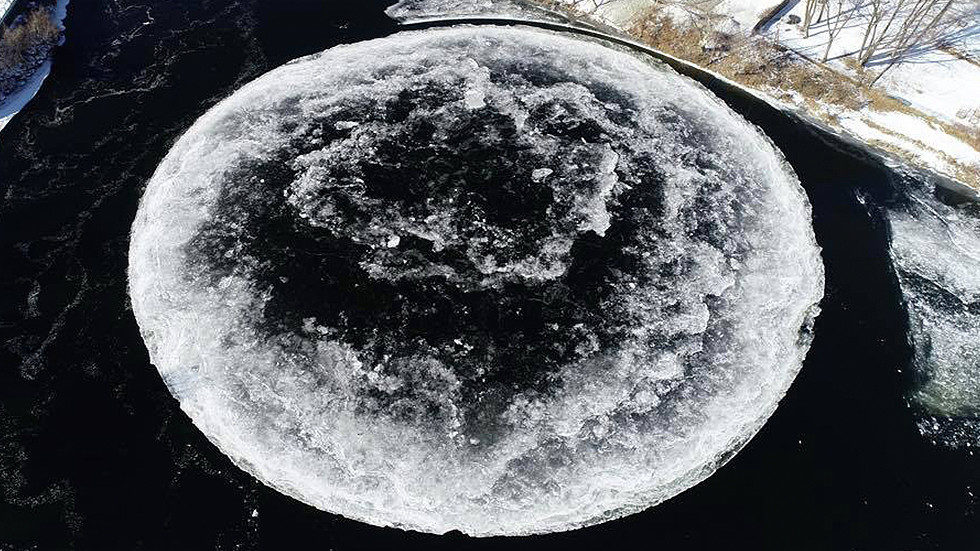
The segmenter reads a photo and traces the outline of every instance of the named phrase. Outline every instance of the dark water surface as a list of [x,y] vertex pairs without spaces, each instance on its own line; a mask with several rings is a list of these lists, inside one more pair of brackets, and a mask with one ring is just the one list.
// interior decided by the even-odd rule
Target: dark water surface
[[[653,510],[599,526],[545,537],[475,540],[454,535],[440,537],[372,527],[315,510],[267,488],[237,469],[188,421],[149,362],[125,295],[128,233],[144,185],[171,145],[198,116],[242,84],[288,60],[335,45],[392,33],[396,26],[383,16],[384,3],[329,0],[224,2],[192,0],[161,1],[149,5],[123,0],[73,0],[69,7],[67,44],[56,52],[55,69],[38,96],[0,135],[0,544],[0,549],[311,549],[466,548],[539,549],[635,545],[659,549],[923,549],[980,549],[980,519],[973,494],[980,490],[980,460],[967,451],[936,447],[920,437],[904,396],[909,392],[906,316],[887,255],[887,225],[874,206],[902,200],[903,178],[856,152],[848,152],[758,102],[718,89],[724,100],[768,133],[795,167],[814,205],[815,227],[827,267],[827,291],[812,350],[794,386],[765,428],[739,455],[710,479]],[[857,196],[870,198],[870,210]]]

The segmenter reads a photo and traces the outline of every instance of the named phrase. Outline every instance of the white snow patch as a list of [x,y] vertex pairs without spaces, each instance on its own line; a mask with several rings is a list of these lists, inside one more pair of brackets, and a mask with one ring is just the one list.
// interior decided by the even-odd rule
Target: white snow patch
[[779,3],[779,0],[720,0],[711,10],[712,14],[729,16],[737,25],[737,30],[744,34],[750,33],[755,26],[759,23],[763,15]]
[[950,160],[955,159],[962,163],[976,165],[980,170],[980,153],[962,141],[930,125],[927,121],[898,112],[882,112],[866,110],[855,112],[839,112],[836,121],[842,128],[866,142],[884,144],[900,149],[918,161],[921,165],[941,173],[952,174],[956,169]]
[[12,9],[14,4],[16,0],[0,0],[0,20],[3,20],[6,16],[8,12]]
[[[964,15],[950,34],[958,36],[955,52],[933,48],[916,52],[913,58],[892,68],[875,86],[927,115],[968,129],[980,127],[980,92],[980,54],[980,5],[973,13]],[[879,112],[866,108],[857,111],[843,112],[836,106],[807,104],[798,92],[784,90],[761,90],[757,95],[779,105],[788,105],[811,115],[832,114],[837,121],[831,124],[865,142],[875,142],[896,148],[925,167],[956,178],[959,169],[973,167],[980,171],[980,153],[967,143],[933,125],[925,118],[917,119],[900,112]],[[709,16],[716,30],[747,37],[767,12],[777,5],[778,1],[740,0],[708,0],[697,5],[693,10],[683,9],[672,3],[660,4],[660,13],[669,17],[678,25],[703,24]],[[804,2],[795,2],[764,30],[767,39],[778,42],[819,63],[825,56],[829,33],[829,21],[812,24],[809,37],[805,37],[800,23],[788,23],[790,15],[803,18]],[[863,39],[864,22],[869,16],[871,3],[858,1],[857,13],[835,40],[829,52],[827,66],[848,77],[856,77],[857,73],[842,58],[858,50]],[[600,21],[625,30],[644,9],[655,4],[652,0],[614,0],[595,9],[593,17]],[[563,0],[587,12],[592,11],[593,0]],[[871,72],[883,70],[883,65],[869,67]],[[973,59],[962,59],[963,54]]]
[[40,89],[44,81],[50,73],[52,62],[49,60],[44,62],[21,88],[0,102],[0,131],[13,119],[13,117],[18,113],[30,102]]
[[[876,85],[890,94],[907,102],[914,108],[949,121],[964,124],[979,124],[980,119],[970,118],[980,112],[980,80],[980,64],[976,61],[980,50],[980,10],[971,17],[967,16],[960,22],[962,38],[956,47],[966,54],[974,57],[973,61],[963,59],[953,53],[935,48],[925,49],[890,70]],[[831,22],[827,20],[811,25],[809,38],[804,35],[801,23],[789,24],[787,15],[804,16],[805,2],[800,2],[768,30],[768,37],[812,59],[821,61],[826,53]],[[829,53],[828,62],[835,70],[853,76],[857,74],[844,63],[843,58],[858,51],[864,38],[865,21],[870,17],[871,2],[861,2],[857,13],[834,41]],[[872,64],[868,70],[877,72],[885,68],[883,64]]]
[[476,109],[484,107],[486,105],[485,98],[485,91],[471,88],[466,91],[464,95],[464,101],[469,109]]
[[[0,131],[35,97],[51,71],[52,63],[49,59],[42,64],[21,88],[0,102]],[[53,16],[59,27],[64,31],[64,21],[67,15],[67,7],[70,0],[58,0],[54,10]],[[14,0],[7,0],[11,3],[8,9],[12,6]]]

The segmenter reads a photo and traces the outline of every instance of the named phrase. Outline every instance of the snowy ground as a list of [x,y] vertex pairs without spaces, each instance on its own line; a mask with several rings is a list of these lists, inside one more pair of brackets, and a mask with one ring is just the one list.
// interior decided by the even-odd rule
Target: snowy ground
[[40,89],[45,79],[50,74],[51,64],[50,60],[43,63],[22,88],[0,102],[0,132],[13,118],[36,94]]
[[[877,111],[867,107],[857,111],[826,104],[807,105],[799,92],[773,87],[760,91],[790,107],[802,110],[861,140],[884,148],[929,169],[960,179],[967,173],[980,174],[980,151],[948,132],[941,123],[956,125],[966,129],[980,127],[980,7],[977,11],[963,13],[958,27],[946,33],[958,40],[954,52],[935,49],[923,50],[887,72],[875,86],[923,115],[894,111]],[[828,21],[812,25],[809,37],[804,38],[800,23],[790,24],[791,15],[803,18],[804,2],[794,0],[781,11],[778,17],[762,30],[763,36],[818,62],[824,58],[829,34]],[[779,4],[778,0],[704,0],[698,7],[711,11],[714,28],[736,35],[748,36],[765,15]],[[859,48],[863,37],[864,23],[870,12],[870,1],[862,1],[854,15],[833,43],[826,66],[846,76],[857,77],[857,71],[844,60]],[[655,4],[654,0],[611,0],[594,10],[596,18],[625,30],[648,8]],[[680,23],[692,22],[691,13],[665,3],[664,12]],[[564,0],[586,11],[592,11],[592,0]],[[867,68],[874,73],[883,69],[883,62]]]
[[[0,102],[0,132],[23,107],[37,94],[51,70],[52,64],[49,60],[40,66],[22,88]],[[53,16],[64,31],[63,23],[67,15],[67,6],[70,0],[58,0]],[[14,0],[0,0],[0,7],[6,2],[12,5]]]
[[[679,22],[689,21],[695,9],[684,9],[679,3],[665,2],[657,2],[653,0],[597,0],[559,0],[565,4],[591,15],[615,27],[626,28],[640,16],[647,12],[651,6],[658,5],[666,13],[670,14]],[[720,25],[727,31],[739,32],[748,35],[765,12],[777,4],[778,0],[767,1],[763,0],[700,0],[696,9],[709,11],[723,20]]]
[[[941,121],[974,128],[980,123],[980,12],[967,13],[949,34],[958,37],[957,51],[960,55],[937,49],[924,49],[889,70],[876,86],[918,111]],[[949,174],[955,173],[952,160],[980,170],[980,153],[966,143],[947,133],[927,118],[919,118],[903,113],[866,109],[860,111],[839,114],[840,125],[853,134],[906,151],[930,168]],[[803,18],[804,2],[798,2],[787,14],[765,31],[768,37],[814,60],[821,61],[827,54],[827,64],[839,72],[856,77],[855,69],[844,62],[860,48],[871,3],[864,3],[827,51],[831,23],[826,20],[811,26],[809,37],[804,37],[802,25],[789,23],[789,14]],[[870,64],[867,70],[877,72],[887,67],[885,60]]]
[[[970,121],[970,113],[980,111],[980,12],[972,12],[960,20],[956,28],[944,33],[961,41],[955,48],[961,53],[974,59],[963,59],[947,51],[931,48],[914,54],[888,72],[879,84],[890,93],[908,102],[915,108],[950,121],[975,124],[980,121]],[[825,20],[811,26],[809,38],[805,38],[801,24],[791,24],[786,16],[768,30],[768,35],[794,50],[815,60],[822,60],[826,51],[829,33],[829,22]],[[844,62],[847,56],[859,50],[871,8],[870,2],[865,2],[840,33],[829,50],[828,63],[837,70],[854,73]],[[804,2],[798,2],[788,14],[804,18]],[[870,66],[870,70],[878,71],[885,68],[884,60]]]
[[8,11],[14,6],[15,0],[0,0],[0,20],[4,19]]

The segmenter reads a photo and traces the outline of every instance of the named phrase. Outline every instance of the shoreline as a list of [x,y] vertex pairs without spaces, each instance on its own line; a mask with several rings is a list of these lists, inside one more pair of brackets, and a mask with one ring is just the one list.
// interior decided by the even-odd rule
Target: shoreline
[[[58,0],[53,6],[51,15],[54,23],[60,30],[61,35],[57,42],[48,53],[45,60],[40,63],[23,82],[21,86],[0,102],[0,133],[24,107],[28,105],[42,88],[45,81],[50,74],[53,66],[53,60],[56,49],[66,41],[66,28],[64,23],[67,18],[67,7],[71,0]],[[11,6],[11,13],[19,3],[15,1]]]
[[543,11],[565,22],[560,22],[553,19],[539,19],[531,20],[516,16],[479,14],[448,17],[437,15],[415,18],[407,22],[401,22],[399,29],[412,30],[436,25],[445,26],[460,24],[500,24],[533,26],[549,30],[574,32],[622,46],[641,51],[666,64],[676,71],[705,85],[710,82],[756,100],[804,125],[808,129],[824,139],[828,138],[846,147],[876,160],[899,173],[917,175],[966,200],[980,203],[980,190],[945,174],[920,165],[868,142],[843,129],[839,130],[820,120],[761,91],[749,87],[709,69],[654,48],[635,39],[615,27],[590,19],[586,21],[573,19],[561,13],[534,6],[535,10]]
[[[785,111],[790,111],[841,136],[853,138],[878,152],[885,152],[910,167],[921,169],[980,191],[980,136],[968,120],[969,108],[980,109],[979,103],[948,98],[955,88],[948,73],[949,52],[938,47],[928,65],[916,62],[902,63],[878,86],[868,80],[878,70],[856,65],[846,40],[832,52],[823,35],[830,31],[818,28],[810,39],[801,34],[790,14],[803,10],[800,0],[786,0],[770,9],[747,13],[738,9],[748,4],[745,0],[722,1],[703,15],[720,20],[702,26],[686,21],[668,8],[650,11],[651,0],[614,0],[594,11],[582,12],[576,8],[583,0],[551,0],[553,9],[619,36],[624,36],[738,84],[744,89]],[[965,82],[975,82],[980,75],[974,60],[960,55],[956,63],[970,62]],[[814,40],[824,56],[834,53],[828,62],[814,55]],[[704,40],[719,40],[720,47],[706,48]],[[520,3],[538,3],[550,0],[511,0]]]

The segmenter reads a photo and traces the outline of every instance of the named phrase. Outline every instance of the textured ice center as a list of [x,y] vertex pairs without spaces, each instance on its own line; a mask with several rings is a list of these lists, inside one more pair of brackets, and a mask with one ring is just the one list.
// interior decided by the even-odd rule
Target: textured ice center
[[[506,88],[491,82],[489,70],[468,58],[404,82],[407,94],[351,109],[362,96],[343,98],[351,118],[361,119],[333,124],[341,129],[326,146],[298,156],[290,164],[297,175],[288,189],[288,202],[308,224],[370,248],[361,265],[375,277],[387,279],[442,277],[472,286],[498,285],[504,282],[553,280],[567,274],[573,244],[588,232],[602,237],[610,225],[609,202],[621,191],[616,170],[620,157],[603,137],[626,141],[635,131],[612,119],[623,111],[618,104],[605,105],[580,84],[564,83],[532,87],[529,82]],[[381,109],[387,114],[379,120],[371,114]],[[432,253],[419,255],[419,246]]]
[[132,306],[155,365],[189,416],[234,461],[262,481],[313,506],[367,522],[438,532],[456,529],[478,535],[561,531],[619,516],[662,502],[710,475],[760,428],[796,375],[809,344],[808,330],[823,288],[823,271],[809,223],[809,205],[790,169],[765,137],[704,90],[666,68],[595,42],[525,28],[465,27],[409,33],[334,49],[287,64],[249,84],[202,117],[174,147],[148,185],[133,230],[130,264]]

